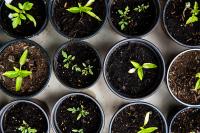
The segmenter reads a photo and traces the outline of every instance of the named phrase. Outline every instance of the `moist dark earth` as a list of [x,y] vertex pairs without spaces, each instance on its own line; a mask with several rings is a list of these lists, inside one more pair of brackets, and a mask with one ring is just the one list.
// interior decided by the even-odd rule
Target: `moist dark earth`
[[144,120],[147,112],[151,112],[153,114],[150,114],[149,121],[145,128],[152,127],[156,127],[159,129],[154,131],[156,132],[154,133],[165,133],[166,131],[165,127],[164,122],[161,116],[157,111],[150,107],[145,105],[141,105],[135,104],[137,105],[133,105],[129,106],[121,111],[116,117],[113,122],[112,127],[112,133],[137,133],[143,125],[144,124]]
[[[157,88],[160,83],[162,79],[163,71],[163,64],[161,59],[155,51],[149,46],[141,42],[126,42],[121,45],[121,46],[116,48],[111,54],[106,65],[105,71],[106,71],[105,75],[111,87],[119,94],[126,97],[131,98],[139,98],[144,97],[151,93]],[[153,63],[159,66],[155,69],[143,69],[144,73],[144,77],[142,81],[141,81],[136,73],[129,74],[128,72],[132,67],[133,69],[132,63],[131,65],[130,60],[133,60],[141,64],[146,63]]]
[[36,129],[38,133],[47,133],[48,128],[47,121],[46,117],[40,109],[34,105],[29,103],[18,103],[14,105],[13,105],[8,109],[3,118],[3,128],[5,133],[21,133],[21,131],[17,130],[22,124],[24,120],[31,128],[32,128]]
[[[90,99],[84,96],[80,95],[75,95],[77,96],[71,96],[65,99],[60,105],[57,110],[56,116],[56,120],[58,124],[58,126],[61,132],[66,133],[72,133],[72,129],[83,129],[84,133],[99,133],[102,125],[102,116],[99,108],[96,104],[95,102],[94,102]],[[78,108],[76,107],[81,107],[81,104],[88,113],[90,114],[85,117],[81,117],[81,119],[77,121],[77,119],[78,113],[73,114],[66,109],[70,108],[74,108],[72,107]]]
[[[63,46],[56,54],[54,58],[54,65],[57,77],[61,80],[62,83],[70,87],[79,89],[88,87],[94,83],[98,78],[101,70],[101,63],[99,57],[96,52],[95,50],[85,43],[79,42],[73,42]],[[93,66],[92,71],[93,71],[93,75],[88,74],[87,76],[81,74],[81,72],[77,72],[72,70],[72,66],[68,69],[64,67],[65,63],[63,63],[64,58],[65,59],[62,55],[62,50],[66,52],[71,55],[75,56],[75,61],[74,59],[73,64],[76,64],[81,67],[82,70],[83,68],[82,63],[86,63],[88,67],[88,65],[89,65]]]
[[[110,11],[110,16],[111,21],[116,29],[121,32],[127,35],[132,36],[139,36],[145,34],[151,30],[155,25],[156,24],[159,13],[159,11],[156,0],[117,0],[113,0]],[[124,11],[127,5],[128,6],[129,6],[130,11],[128,16],[131,17],[130,21],[128,25],[124,30],[121,30],[120,25],[118,24],[121,20],[119,13],[118,15],[118,10],[120,10]],[[145,12],[141,12],[139,13],[134,11],[134,7],[135,8],[139,5],[143,5],[141,4],[148,5],[149,3],[149,7]]]
[[[188,2],[192,3],[191,4],[192,9],[193,8],[195,0],[171,0],[169,3],[169,4],[166,9],[165,18],[166,27],[171,36],[181,43],[186,44],[184,45],[195,46],[200,45],[200,21],[196,22],[192,23],[194,24],[186,25],[187,18],[188,19],[191,15],[191,11],[189,10],[188,9],[185,13],[185,17],[183,16],[183,12],[185,7],[185,3]],[[200,14],[196,16],[199,18],[200,18]],[[197,4],[200,5],[200,3],[199,1],[195,1],[199,3]]]
[[[1,2],[2,4],[0,10],[0,23],[3,29],[9,34],[13,36],[23,37],[28,36],[30,36],[39,32],[41,28],[45,25],[47,17],[46,6],[46,0],[29,0],[29,2],[33,3],[34,4],[31,10],[27,11],[26,12],[34,17],[37,23],[37,24],[36,28],[33,23],[27,19],[28,20],[22,20],[22,24],[15,29],[14,30],[12,26],[12,22],[11,19],[7,16],[11,13],[13,13],[15,12],[11,10],[5,6],[5,2]],[[13,0],[10,4],[18,8],[18,3],[23,3],[27,2],[27,0]],[[45,1],[45,3],[43,2]]]
[[[32,95],[36,93],[42,89],[48,80],[50,71],[49,69],[48,58],[44,51],[39,48],[39,47],[25,41],[16,41],[18,42],[13,42],[11,43],[12,45],[6,47],[0,54],[0,85],[2,89],[3,89],[10,94],[18,96],[27,96]],[[15,67],[20,68],[19,61],[20,58],[25,49],[28,49],[28,55],[27,59],[28,59],[25,65],[23,65],[22,70],[25,70],[32,71],[32,75],[24,78],[23,79],[21,90],[18,92],[15,91],[15,84],[16,79],[15,78],[11,79],[4,76],[2,74],[7,71],[14,71],[13,67]]]
[[105,0],[97,0],[89,7],[93,7],[92,12],[96,14],[102,21],[98,21],[98,20],[92,17],[85,13],[82,13],[74,14],[66,10],[67,9],[73,7],[77,7],[79,2],[83,6],[89,1],[87,0],[55,0],[53,1],[52,12],[52,18],[53,22],[58,30],[59,31],[68,37],[73,38],[83,38],[91,35],[98,31],[103,24],[105,19],[106,19],[106,9]]
[[183,54],[177,58],[176,59],[171,66],[170,71],[169,69],[169,74],[168,78],[169,82],[169,86],[173,94],[180,100],[188,104],[200,104],[200,97],[199,92],[193,91],[193,90],[195,87],[196,81],[199,79],[195,78],[196,73],[200,72],[200,51],[194,50],[195,51],[190,51]]
[[200,120],[199,122],[200,116],[200,109],[194,108],[190,108],[192,109],[187,109],[179,114],[174,120],[172,124],[171,131],[173,133],[188,133],[194,131],[192,132],[198,133],[200,130]]

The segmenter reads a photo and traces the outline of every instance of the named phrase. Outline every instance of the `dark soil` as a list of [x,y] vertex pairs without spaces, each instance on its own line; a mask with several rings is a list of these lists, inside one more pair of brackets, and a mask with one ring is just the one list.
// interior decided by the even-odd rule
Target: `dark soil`
[[[145,34],[151,30],[155,25],[157,21],[157,19],[159,15],[159,11],[156,0],[117,0],[113,0],[110,10],[110,18],[112,23],[117,30],[129,36],[139,36]],[[120,10],[124,11],[127,6],[129,6],[130,11],[128,16],[131,17],[130,21],[128,25],[124,30],[121,30],[121,28],[119,24],[118,24],[121,20],[118,10]],[[141,12],[139,13],[133,10],[139,5],[143,5],[141,4],[148,5],[149,3],[149,7],[145,12]]]
[[[187,18],[188,19],[191,15],[191,11],[189,10],[188,9],[185,13],[185,19],[183,16],[183,11],[185,7],[185,3],[187,2],[191,2],[191,4],[192,8],[193,8],[195,0],[171,0],[168,5],[166,9],[165,16],[165,21],[167,29],[170,35],[178,41],[183,44],[193,46],[200,45],[200,21],[194,23],[189,25],[186,25]],[[200,3],[199,1],[195,1],[199,3],[197,4],[200,5]],[[200,14],[199,13],[198,18],[200,18]]]
[[194,131],[192,132],[199,133],[200,131],[200,120],[199,122],[200,116],[200,109],[194,108],[190,108],[192,109],[187,109],[179,114],[174,120],[171,127],[171,133],[188,133]]
[[148,123],[145,127],[145,128],[152,127],[156,127],[159,129],[154,132],[157,133],[165,133],[166,131],[165,127],[164,122],[160,114],[155,110],[151,107],[144,105],[132,105],[122,110],[115,118],[112,125],[111,130],[112,133],[137,133],[143,125],[144,124],[144,120],[147,112],[151,112],[152,113],[149,118],[150,118]]
[[199,79],[195,78],[196,73],[200,72],[200,51],[189,51],[180,56],[175,60],[171,66],[170,71],[169,69],[169,74],[168,78],[169,82],[169,86],[173,94],[180,100],[188,104],[200,104],[200,94],[197,94],[199,93],[192,90],[193,89],[194,89],[196,82]]
[[90,6],[94,9],[91,11],[101,18],[102,21],[98,21],[98,20],[92,17],[85,13],[78,14],[74,14],[67,11],[66,9],[70,8],[71,7],[77,7],[79,2],[81,5],[85,5],[88,1],[89,0],[53,0],[52,13],[52,18],[53,22],[58,30],[60,32],[68,37],[75,38],[81,38],[89,36],[93,34],[100,29],[103,24],[105,19],[106,19],[106,7],[105,0],[97,0]]
[[[5,6],[5,2],[3,1],[1,5],[0,12],[0,23],[2,27],[5,31],[6,32],[12,36],[22,37],[29,36],[30,36],[39,32],[41,28],[45,25],[47,17],[46,6],[46,0],[45,0],[45,4],[43,0],[30,0],[28,1],[32,3],[34,4],[31,10],[26,12],[34,17],[37,23],[37,24],[36,28],[33,23],[34,22],[29,21],[28,19],[24,21],[25,20],[22,20],[22,24],[15,29],[14,30],[12,26],[12,22],[11,19],[7,16],[11,13],[13,13],[15,12],[11,10]],[[18,3],[23,3],[27,2],[27,0],[13,0],[11,3],[13,6],[18,7]]]
[[[99,108],[94,101],[84,96],[78,95],[74,96],[71,96],[67,98],[62,102],[58,108],[56,115],[56,120],[58,124],[58,126],[61,132],[66,133],[72,133],[72,129],[83,129],[84,133],[99,133],[102,125],[102,117],[101,112]],[[81,119],[77,121],[76,118],[77,120],[78,113],[73,114],[70,112],[66,110],[69,108],[74,108],[72,107],[78,108],[76,107],[81,107],[81,105],[83,106],[85,110],[89,112],[89,114],[85,117],[81,117]]]
[[[94,49],[86,44],[87,43],[79,42],[71,42],[65,45],[64,45],[59,49],[54,58],[54,68],[56,72],[57,78],[64,84],[72,88],[74,88],[79,89],[88,87],[94,83],[98,78],[100,74],[101,70],[101,63],[99,57]],[[63,60],[65,59],[62,55],[62,50],[63,50],[69,54],[75,56],[75,61],[74,59],[73,64],[76,64],[81,67],[82,70],[83,68],[82,63],[86,63],[88,67],[88,65],[89,65],[93,66],[92,71],[93,71],[93,75],[90,75],[90,74],[86,76],[81,73],[82,72],[77,72],[72,70],[71,67],[67,69],[64,66]]]
[[38,133],[47,133],[48,127],[47,120],[45,116],[41,110],[39,108],[32,104],[28,103],[18,103],[14,105],[13,105],[8,109],[3,118],[3,128],[5,133],[22,133],[18,130],[17,130],[22,124],[24,120],[31,128],[32,128],[36,129]]
[[7,77],[0,75],[0,84],[1,88],[10,94],[17,96],[27,96],[32,95],[36,93],[42,89],[46,84],[49,78],[49,72],[50,74],[48,59],[47,55],[44,52],[40,47],[25,41],[16,41],[18,42],[13,42],[0,53],[0,74],[2,74],[7,71],[14,71],[13,67],[15,66],[15,67],[19,68],[19,60],[22,54],[27,47],[28,51],[28,56],[27,61],[25,65],[23,65],[22,70],[27,70],[32,71],[32,75],[28,77],[23,78],[23,81],[22,86],[20,91],[18,92],[15,91],[15,83],[16,79],[7,78]]
[[[115,49],[110,56],[107,63],[106,64],[106,75],[105,75],[111,87],[119,94],[126,97],[131,98],[139,98],[147,96],[155,90],[161,82],[163,74],[163,66],[162,61],[158,53],[154,50],[147,44],[140,42],[126,42],[119,47]],[[130,60],[133,60],[141,64],[146,63],[153,63],[159,66],[155,69],[143,69],[144,73],[144,77],[142,81],[141,81],[136,73],[129,74],[128,72],[132,67],[133,69],[132,63],[131,65]]]

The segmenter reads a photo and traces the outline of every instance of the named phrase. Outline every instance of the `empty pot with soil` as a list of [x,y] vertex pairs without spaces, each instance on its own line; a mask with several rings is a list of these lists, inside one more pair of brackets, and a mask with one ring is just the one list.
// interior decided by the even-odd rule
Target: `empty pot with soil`
[[76,89],[82,89],[87,88],[94,84],[97,80],[98,79],[101,72],[101,63],[100,58],[96,50],[90,46],[91,45],[86,42],[80,41],[70,41],[66,43],[65,43],[58,48],[54,56],[54,62],[53,60],[54,67],[54,71],[57,78],[61,83],[68,87]]
[[125,0],[127,1],[121,0],[110,0],[109,7],[109,21],[113,29],[118,33],[125,37],[134,37],[143,36],[150,32],[156,25],[158,22],[160,15],[160,1],[158,0]]
[[1,49],[0,54],[0,88],[6,93],[11,96],[16,97],[29,97],[37,94],[42,90],[44,89],[48,82],[50,77],[50,60],[46,52],[41,46],[34,42],[29,40],[23,39],[19,39],[21,40],[13,40],[9,42],[7,42],[5,46]]
[[3,108],[1,117],[0,118],[0,131],[3,133],[49,133],[50,131],[50,125],[49,120],[47,114],[43,108],[38,104],[36,102],[25,100],[17,100],[8,104]]
[[101,133],[103,129],[104,123],[104,113],[101,107],[97,101],[93,98],[90,96],[83,93],[71,93],[61,98],[54,106],[52,113],[51,121],[53,129],[55,133],[77,133],[75,132],[82,133]]
[[165,64],[162,56],[159,50],[151,43],[145,40],[141,39],[127,39],[122,41],[121,41],[114,45],[109,52],[106,57],[104,63],[104,77],[106,82],[108,86],[114,93],[123,98],[129,100],[131,100],[143,98],[153,93],[158,87],[162,81],[164,77],[165,71]]
[[198,107],[189,107],[185,108],[181,110],[175,115],[170,123],[169,130],[170,133],[199,133],[200,131],[200,120],[199,122],[200,116],[200,108]]
[[18,38],[31,37],[38,34],[44,30],[47,24],[48,20],[47,13],[46,0],[1,0],[0,5],[0,23],[2,30],[12,37]]
[[192,50],[187,50],[181,53],[174,58],[169,67],[167,74],[167,84],[170,92],[175,99],[179,102],[185,105],[190,106],[200,105],[200,50],[198,49],[194,49]]
[[106,21],[107,11],[107,0],[72,0],[74,1],[68,0],[51,0],[50,2],[49,13],[50,19],[52,24],[57,31],[58,32],[62,35],[68,38],[73,38],[84,39],[89,37],[97,33],[101,28],[105,22]]
[[168,133],[168,127],[165,119],[161,112],[155,107],[152,105],[148,103],[141,102],[137,102],[135,103],[131,103],[126,105],[121,108],[116,112],[111,120],[109,129],[109,133],[155,133]]
[[200,2],[197,0],[168,0],[165,6],[163,16],[164,27],[168,35],[175,41],[179,44],[183,46],[190,47],[195,47],[200,46],[200,22],[198,18],[200,18],[200,8],[199,10]]

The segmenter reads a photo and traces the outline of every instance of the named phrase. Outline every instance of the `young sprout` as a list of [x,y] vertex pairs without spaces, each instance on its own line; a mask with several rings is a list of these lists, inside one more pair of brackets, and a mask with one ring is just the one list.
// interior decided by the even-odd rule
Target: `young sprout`
[[72,70],[75,70],[77,72],[81,72],[81,68],[77,66],[79,65],[76,64],[72,66]]
[[64,66],[64,67],[68,69],[70,65],[71,65],[73,60],[75,60],[75,56],[69,55],[64,51],[62,51],[62,55],[64,58],[63,62],[65,63]]
[[142,127],[140,127],[140,130],[136,133],[151,133],[158,129],[157,127],[150,127],[146,128],[144,127],[148,124],[149,120],[149,119],[151,112],[147,112],[145,116],[144,123]]
[[3,76],[5,76],[9,78],[16,78],[16,91],[20,91],[22,85],[23,79],[24,78],[31,75],[32,73],[31,71],[23,70],[22,71],[22,67],[26,62],[28,54],[28,50],[26,49],[21,56],[19,61],[20,67],[21,68],[18,68],[14,67],[14,71],[6,71],[4,74],[3,72]]
[[149,8],[149,4],[147,5],[141,4],[143,5],[138,5],[135,9],[134,7],[134,11],[138,12],[141,13],[139,12],[144,12]]
[[77,133],[84,133],[83,129],[73,129],[72,132]]
[[85,63],[83,63],[81,64],[85,67],[84,68],[82,71],[82,75],[87,76],[88,74],[93,75],[93,71],[92,70],[93,66],[88,65],[87,67]]
[[196,15],[198,15],[200,11],[199,8],[198,3],[199,2],[195,1],[193,9],[192,10],[190,2],[188,2],[185,4],[185,8],[183,12],[183,16],[185,17],[185,14],[186,10],[189,10],[187,9],[191,10],[191,16],[187,19],[186,24],[186,25],[190,24],[194,24],[193,23],[198,21],[198,16]]
[[86,13],[92,17],[98,20],[98,21],[102,21],[96,14],[92,12],[92,9],[94,8],[90,7],[95,1],[96,0],[89,0],[83,7],[80,2],[79,4],[78,2],[78,6],[76,7],[71,7],[66,10],[68,11],[75,14],[82,13]]
[[20,133],[37,133],[37,130],[35,128],[31,128],[24,120],[23,123],[18,129],[20,131],[22,132]]
[[118,12],[120,16],[121,20],[118,24],[121,28],[121,30],[124,30],[126,27],[127,25],[128,27],[129,21],[131,18],[132,17],[128,17],[129,11],[130,13],[129,6],[126,6],[125,10],[124,11],[120,10],[118,10]]
[[200,73],[198,73],[194,76],[197,78],[198,78],[198,79],[195,85],[195,89],[193,89],[197,92],[200,88]]
[[66,109],[73,114],[78,113],[77,120],[80,120],[82,116],[83,117],[87,117],[85,116],[89,115],[89,112],[85,110],[84,111],[84,107],[82,104],[81,107],[74,108],[76,107],[74,107]]
[[144,74],[143,69],[152,69],[157,68],[157,65],[152,63],[145,63],[142,65],[141,65],[138,63],[134,61],[130,61],[134,68],[132,68],[127,72],[131,74],[136,72],[137,71],[138,76],[140,80],[143,80]]
[[7,3],[5,4],[8,9],[9,7],[9,9],[14,11],[16,13],[10,13],[8,17],[12,20],[12,25],[13,29],[17,28],[20,24],[21,26],[21,21],[24,20],[24,21],[27,20],[28,17],[29,21],[33,22],[34,26],[36,27],[37,24],[36,21],[33,16],[25,12],[31,10],[33,6],[33,3],[27,2],[23,3],[25,4],[18,3],[18,8],[12,5]]

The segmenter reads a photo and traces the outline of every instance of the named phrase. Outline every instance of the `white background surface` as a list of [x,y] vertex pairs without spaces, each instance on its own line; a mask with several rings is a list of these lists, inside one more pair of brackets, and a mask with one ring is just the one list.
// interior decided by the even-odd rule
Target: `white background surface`
[[[96,98],[102,106],[105,113],[105,124],[104,128],[103,133],[108,133],[109,122],[110,122],[112,116],[123,103],[127,103],[128,102],[120,98],[111,92],[104,81],[103,74],[101,74],[100,79],[96,82],[97,83],[90,88],[82,91]],[[160,50],[165,60],[166,68],[168,68],[168,65],[173,58],[179,53],[185,49],[174,42],[165,34],[161,26],[160,22],[153,31],[144,38],[149,41],[156,45]],[[103,63],[104,57],[105,59],[106,54],[113,45],[124,38],[118,35],[111,29],[109,24],[107,22],[102,30],[95,36],[85,41],[91,43],[100,53]],[[52,70],[51,78],[46,88],[41,93],[34,97],[47,103],[50,110],[51,110],[56,101],[64,95],[72,91],[64,86],[56,79],[53,71]],[[48,52],[51,59],[53,58],[53,54],[58,46],[67,41],[67,39],[58,34],[53,28],[50,23],[49,23],[46,29],[39,36],[31,38],[31,39],[43,46]],[[159,87],[155,93],[151,96],[143,100],[144,101],[151,103],[160,109],[165,116],[166,117],[170,107],[177,103],[172,97],[168,91],[166,84],[166,80],[164,80]],[[0,90],[0,105],[4,103],[4,104],[10,102],[14,98],[9,97]],[[11,39],[11,38],[0,32],[0,40],[1,44]]]

